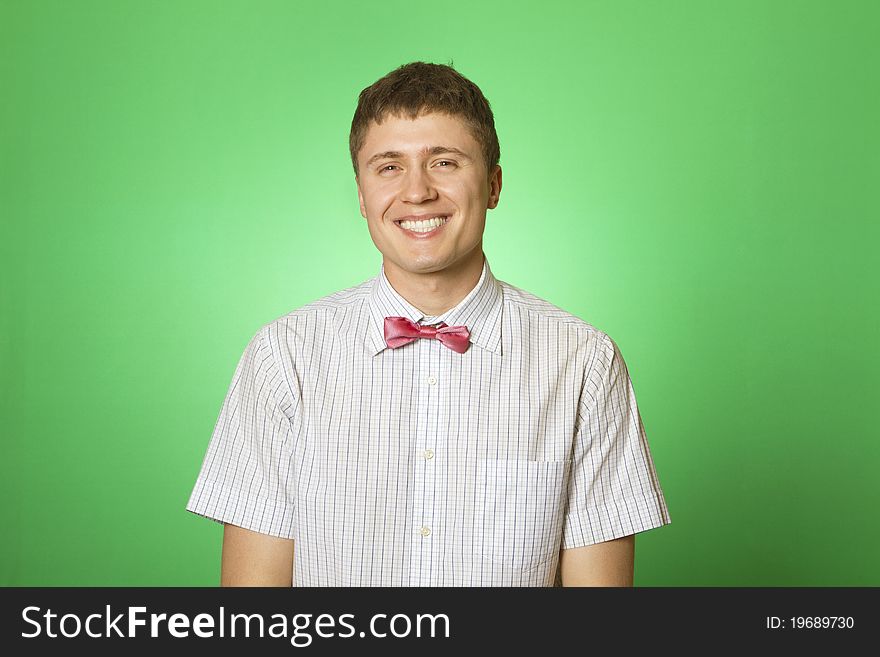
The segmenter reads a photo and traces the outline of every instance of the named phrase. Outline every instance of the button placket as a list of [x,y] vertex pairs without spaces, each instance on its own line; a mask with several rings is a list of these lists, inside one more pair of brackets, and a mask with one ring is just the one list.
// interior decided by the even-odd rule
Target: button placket
[[436,387],[437,381],[437,347],[446,348],[435,340],[418,340],[415,344],[417,352],[417,381],[421,382],[417,395],[419,416],[412,446],[420,458],[415,469],[415,486],[413,490],[413,523],[415,527],[411,576],[411,585],[422,586],[430,584],[431,573],[437,571],[434,562],[435,549],[433,545],[436,519],[434,512],[434,503],[436,498],[434,468],[424,456],[436,427],[438,391]]

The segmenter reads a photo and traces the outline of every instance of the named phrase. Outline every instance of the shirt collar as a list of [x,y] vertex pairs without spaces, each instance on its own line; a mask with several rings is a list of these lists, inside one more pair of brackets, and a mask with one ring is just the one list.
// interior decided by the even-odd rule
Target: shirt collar
[[[501,285],[491,272],[487,259],[484,254],[483,270],[477,284],[456,306],[439,315],[430,317],[430,323],[444,322],[448,325],[466,325],[469,331],[471,344],[501,355],[501,334],[503,297]],[[379,275],[374,278],[367,302],[370,312],[370,329],[368,333],[367,346],[373,356],[387,348],[384,336],[384,318],[392,316],[404,316],[417,323],[427,316],[413,306],[394,289],[386,277],[383,263]]]

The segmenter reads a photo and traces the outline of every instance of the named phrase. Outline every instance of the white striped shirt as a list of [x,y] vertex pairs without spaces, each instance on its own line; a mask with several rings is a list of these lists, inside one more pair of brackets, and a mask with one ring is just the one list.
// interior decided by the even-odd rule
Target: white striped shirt
[[[294,540],[294,586],[558,586],[559,550],[601,542],[669,524],[670,518],[657,477],[626,365],[616,343],[605,333],[544,300],[493,277],[486,259],[477,286],[455,308],[428,318],[395,291],[383,272],[361,284],[323,297],[262,326],[248,344],[235,371],[187,507],[191,512],[258,532]],[[383,330],[385,316],[403,316],[424,324],[466,325],[471,332],[469,348],[461,355],[434,339],[420,339],[393,350],[385,345]]]

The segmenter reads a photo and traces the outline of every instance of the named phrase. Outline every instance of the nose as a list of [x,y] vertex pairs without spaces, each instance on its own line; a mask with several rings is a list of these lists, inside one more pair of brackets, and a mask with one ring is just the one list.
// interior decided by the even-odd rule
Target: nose
[[434,189],[429,176],[421,167],[416,166],[411,168],[406,172],[402,182],[401,195],[402,199],[414,203],[420,203],[425,201],[434,199],[436,196],[436,190]]

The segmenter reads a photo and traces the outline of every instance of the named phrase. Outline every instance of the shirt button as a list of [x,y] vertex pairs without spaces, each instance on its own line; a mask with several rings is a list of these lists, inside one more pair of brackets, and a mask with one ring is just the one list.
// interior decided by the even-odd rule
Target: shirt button
[[426,449],[424,453],[424,457],[427,461],[428,460],[432,459],[434,456],[434,451],[431,449]]
[[431,531],[428,527],[423,526],[420,530],[421,536],[426,537],[430,535]]
[[436,377],[432,375],[429,375],[426,380],[429,385],[435,385],[437,381]]

